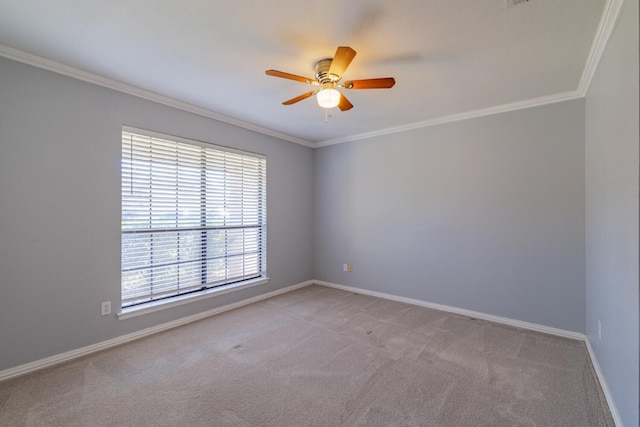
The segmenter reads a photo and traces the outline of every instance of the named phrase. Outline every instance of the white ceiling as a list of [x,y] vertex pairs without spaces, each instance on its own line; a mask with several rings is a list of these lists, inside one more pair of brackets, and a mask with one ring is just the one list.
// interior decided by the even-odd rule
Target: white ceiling
[[[16,52],[25,53],[181,101],[249,126],[299,142],[320,145],[378,132],[414,127],[431,121],[510,104],[520,105],[577,94],[601,30],[599,24],[611,0],[532,0],[507,8],[507,0],[326,0],[322,1],[268,0],[0,0],[0,54],[17,57]],[[392,89],[344,91],[355,107],[349,111],[330,110],[332,116],[326,124],[324,112],[312,98],[288,107],[280,103],[311,89],[305,84],[264,75],[264,70],[272,68],[312,78],[314,61],[333,56],[338,45],[352,46],[358,53],[344,75],[344,80],[393,76],[397,83]]]

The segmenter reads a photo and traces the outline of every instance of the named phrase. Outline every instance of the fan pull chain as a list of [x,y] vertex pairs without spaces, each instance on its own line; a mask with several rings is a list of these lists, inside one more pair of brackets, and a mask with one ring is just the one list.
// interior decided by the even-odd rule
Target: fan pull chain
[[325,123],[329,123],[328,122],[331,117],[332,116],[328,113],[329,109],[327,108],[323,109],[325,110]]

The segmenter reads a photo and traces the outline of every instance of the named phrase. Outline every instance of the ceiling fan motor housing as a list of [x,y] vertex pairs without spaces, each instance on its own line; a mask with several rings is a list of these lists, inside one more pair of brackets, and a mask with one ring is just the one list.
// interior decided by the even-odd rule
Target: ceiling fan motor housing
[[313,79],[272,69],[264,71],[267,75],[296,81],[321,87],[283,102],[283,105],[291,105],[315,95],[320,106],[324,108],[332,108],[337,106],[342,112],[352,109],[353,105],[338,89],[389,89],[396,83],[392,77],[369,79],[351,80],[341,84],[339,83],[344,72],[356,55],[356,51],[348,46],[339,46],[333,58],[324,58],[314,63],[315,78]]
[[328,58],[317,61],[315,65],[315,76],[317,81],[323,86],[329,84],[333,85],[340,80],[340,76],[333,74],[329,74],[329,70],[332,63],[332,58]]

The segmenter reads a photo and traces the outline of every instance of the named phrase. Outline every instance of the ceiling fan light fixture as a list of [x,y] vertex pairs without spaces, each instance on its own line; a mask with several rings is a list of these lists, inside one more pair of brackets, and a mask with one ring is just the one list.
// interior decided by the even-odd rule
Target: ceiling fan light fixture
[[[352,109],[353,105],[342,92],[338,91],[336,87],[347,90],[356,89],[389,89],[395,85],[395,79],[391,77],[369,79],[351,80],[339,84],[344,72],[356,54],[355,50],[347,46],[339,46],[333,58],[321,59],[315,63],[315,78],[309,78],[272,69],[264,71],[267,75],[296,81],[316,86],[315,88],[303,94],[283,102],[282,105],[292,105],[315,95],[319,106],[324,109],[328,116],[328,109],[337,107],[343,112]],[[527,0],[508,0],[512,1],[529,1]]]
[[318,92],[316,96],[317,98],[318,105],[323,108],[332,108],[337,107],[340,102],[341,95],[339,91],[335,89],[331,88],[324,88]]

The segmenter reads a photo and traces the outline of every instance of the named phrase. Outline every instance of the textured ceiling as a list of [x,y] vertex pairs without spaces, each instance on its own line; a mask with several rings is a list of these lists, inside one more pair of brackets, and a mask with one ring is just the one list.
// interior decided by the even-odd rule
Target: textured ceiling
[[[607,0],[532,0],[507,8],[507,0],[361,0],[357,1],[243,0],[110,0],[0,0],[0,45],[185,102],[201,108],[298,139],[320,144],[387,129],[408,127],[443,117],[577,91],[606,6]],[[324,110],[311,98],[289,107],[280,102],[310,90],[305,84],[266,76],[263,71],[272,68],[312,78],[314,61],[333,55],[338,45],[349,45],[358,52],[343,78],[352,79],[393,76],[398,83],[390,90],[354,90],[345,92],[355,107],[349,111],[330,110],[331,118],[326,124]]]

